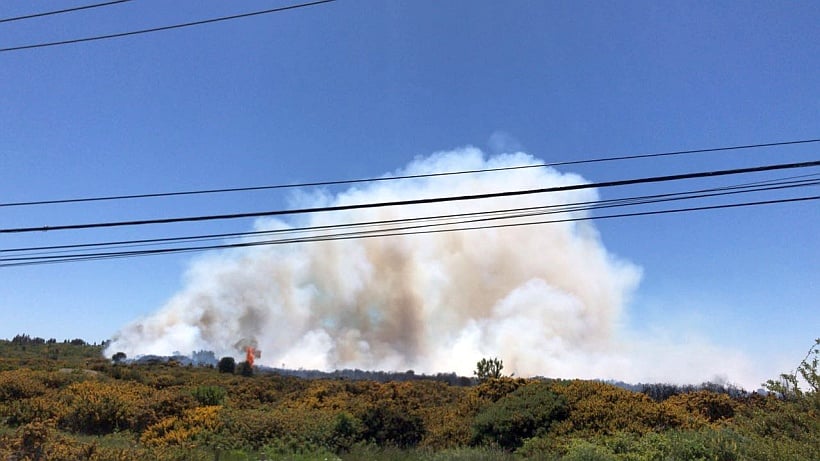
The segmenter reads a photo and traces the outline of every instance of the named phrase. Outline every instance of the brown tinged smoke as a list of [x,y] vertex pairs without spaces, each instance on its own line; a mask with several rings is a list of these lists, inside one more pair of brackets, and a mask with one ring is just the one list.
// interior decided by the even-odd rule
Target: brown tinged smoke
[[[107,350],[108,356],[120,350],[131,356],[208,349],[222,355],[241,355],[234,345],[244,338],[255,342],[266,355],[256,363],[279,366],[327,369],[355,368],[471,374],[477,360],[488,355],[503,358],[506,371],[522,375],[646,379],[648,366],[625,354],[627,346],[617,335],[625,304],[640,279],[640,269],[606,252],[593,225],[587,221],[431,234],[269,246],[208,254],[192,262],[185,287],[153,315],[128,325],[117,334]],[[351,188],[334,196],[327,193],[295,197],[297,206],[338,205],[484,193],[582,183],[582,177],[545,168],[381,182]],[[300,221],[259,220],[255,227],[261,230],[449,214],[590,201],[598,198],[595,189],[568,192],[411,206],[366,209],[308,215]],[[467,148],[416,159],[395,175],[409,175],[543,163],[525,153],[507,154],[487,158],[477,149]],[[521,219],[517,222],[586,215],[581,211]]]

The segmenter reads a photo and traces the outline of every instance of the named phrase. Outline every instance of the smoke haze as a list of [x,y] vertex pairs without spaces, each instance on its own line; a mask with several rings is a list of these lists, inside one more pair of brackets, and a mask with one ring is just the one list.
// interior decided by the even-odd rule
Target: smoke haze
[[[500,357],[507,372],[522,376],[609,378],[636,381],[700,382],[723,373],[736,382],[751,383],[744,357],[703,343],[684,345],[628,336],[622,324],[626,307],[641,277],[640,268],[607,252],[591,222],[567,222],[542,225],[257,247],[206,254],[191,263],[184,288],[154,314],[124,327],[114,338],[106,353],[124,352],[131,356],[206,349],[240,358],[245,354],[236,344],[253,341],[263,353],[257,364],[326,370],[350,368],[470,374],[481,357]],[[579,176],[545,168],[370,183],[333,194],[328,192],[294,196],[294,206],[344,205],[559,186],[586,182]],[[312,214],[295,220],[262,219],[255,223],[256,230],[362,222],[590,201],[598,199],[594,189],[549,194]],[[544,163],[522,152],[488,157],[473,147],[418,158],[392,175],[409,175]],[[581,210],[548,218],[586,215]],[[517,222],[543,218],[518,218]]]

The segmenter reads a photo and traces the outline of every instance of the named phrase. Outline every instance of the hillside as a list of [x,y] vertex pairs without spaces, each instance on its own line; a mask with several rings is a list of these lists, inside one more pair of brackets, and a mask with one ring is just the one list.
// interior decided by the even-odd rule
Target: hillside
[[[81,340],[59,342],[19,336],[10,341],[0,341],[0,459],[97,460],[191,459],[214,460],[293,459],[445,459],[634,460],[807,460],[820,459],[820,400],[817,392],[802,392],[781,382],[782,397],[659,386],[643,386],[644,392],[630,391],[609,383],[575,380],[492,378],[463,387],[424,377],[399,382],[334,378],[306,379],[261,371],[238,363],[234,374],[220,367],[183,365],[175,361],[151,364],[113,363],[101,358],[102,345],[89,345]],[[816,361],[811,369],[814,348],[803,364],[816,377]]]

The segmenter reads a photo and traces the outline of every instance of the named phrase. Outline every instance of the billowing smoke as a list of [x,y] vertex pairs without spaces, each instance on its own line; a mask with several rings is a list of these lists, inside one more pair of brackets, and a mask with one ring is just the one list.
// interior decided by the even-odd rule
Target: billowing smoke
[[[243,356],[237,345],[252,340],[263,353],[257,363],[292,368],[340,369],[346,368],[471,373],[480,358],[496,356],[504,360],[505,372],[535,376],[704,381],[721,370],[694,349],[674,349],[680,358],[690,359],[683,371],[651,362],[663,359],[638,352],[658,348],[621,337],[622,312],[640,279],[640,268],[607,252],[591,222],[584,221],[439,233],[266,246],[208,254],[194,261],[187,275],[186,287],[156,313],[127,326],[116,335],[106,353],[125,352],[130,356],[208,349],[220,355]],[[294,206],[340,205],[486,193],[582,183],[584,178],[545,167],[475,174],[368,183],[336,194],[295,195]],[[594,189],[558,193],[309,214],[299,220],[257,220],[258,230],[363,222],[594,201],[598,195]],[[392,175],[415,175],[447,171],[483,169],[544,162],[521,152],[487,157],[476,148],[467,148],[417,159]],[[502,222],[507,223],[585,215],[584,210]],[[727,357],[724,365],[738,359]]]

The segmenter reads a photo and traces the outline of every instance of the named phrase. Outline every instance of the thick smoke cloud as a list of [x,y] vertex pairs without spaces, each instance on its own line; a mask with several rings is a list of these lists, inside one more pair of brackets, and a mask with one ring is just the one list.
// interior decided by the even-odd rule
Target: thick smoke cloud
[[[478,359],[492,355],[504,359],[505,371],[521,376],[533,375],[638,380],[703,381],[739,357],[727,357],[726,364],[716,364],[699,353],[705,346],[661,349],[688,359],[686,370],[661,366],[662,357],[652,357],[657,345],[622,337],[623,312],[640,279],[640,268],[607,252],[590,221],[551,224],[432,234],[257,247],[210,254],[195,260],[188,272],[186,286],[155,314],[125,327],[115,337],[106,353],[125,352],[130,356],[206,349],[240,358],[239,342],[255,341],[264,353],[258,363],[279,366],[327,369],[355,368],[471,374]],[[294,197],[294,206],[311,206],[356,204],[584,183],[581,177],[547,168],[371,183],[335,194],[323,193]],[[295,221],[259,220],[255,226],[260,230],[382,220],[590,201],[597,199],[597,191],[590,189],[562,193],[313,214]],[[543,163],[523,152],[486,157],[477,149],[467,148],[416,159],[394,175],[408,175]]]

